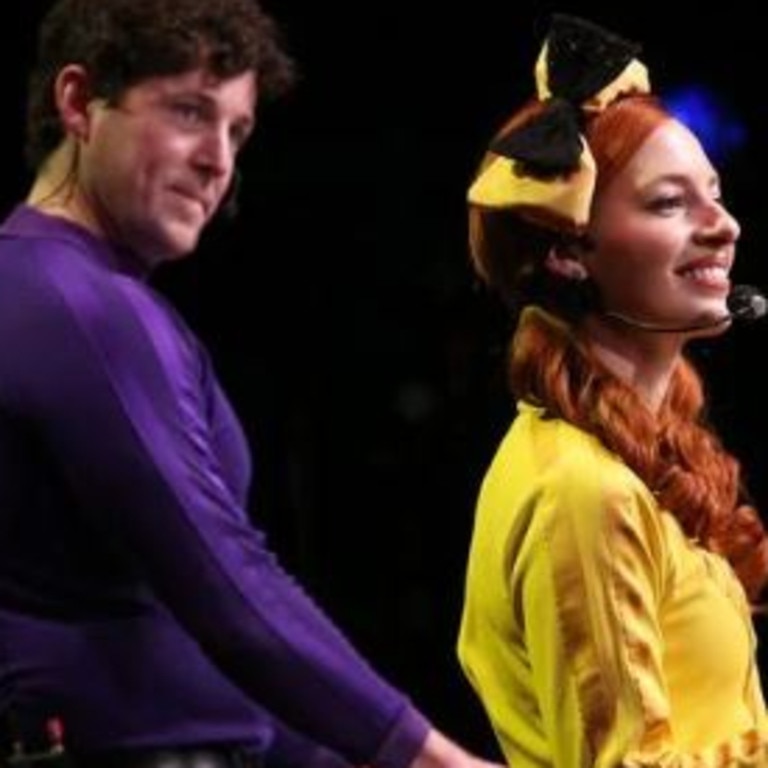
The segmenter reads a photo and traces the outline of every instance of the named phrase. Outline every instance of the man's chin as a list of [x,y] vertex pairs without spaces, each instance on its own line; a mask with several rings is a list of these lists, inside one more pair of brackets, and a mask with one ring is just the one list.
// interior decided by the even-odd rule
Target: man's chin
[[184,245],[163,243],[162,245],[156,244],[152,247],[142,249],[142,260],[152,269],[166,263],[170,263],[179,262],[189,257],[195,249],[195,245]]
[[166,261],[170,262],[183,260],[192,254],[198,246],[200,235],[199,230],[192,231],[190,228],[185,228],[181,231],[166,233],[166,237],[160,242],[156,244],[155,252],[158,256],[158,261]]

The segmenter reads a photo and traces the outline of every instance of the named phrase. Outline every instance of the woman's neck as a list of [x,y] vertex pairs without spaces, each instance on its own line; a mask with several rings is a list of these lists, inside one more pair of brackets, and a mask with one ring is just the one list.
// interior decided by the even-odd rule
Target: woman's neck
[[657,413],[666,395],[672,375],[681,355],[683,340],[679,334],[657,334],[618,327],[591,315],[584,322],[579,333],[589,346],[596,358],[615,375],[634,389],[653,413]]

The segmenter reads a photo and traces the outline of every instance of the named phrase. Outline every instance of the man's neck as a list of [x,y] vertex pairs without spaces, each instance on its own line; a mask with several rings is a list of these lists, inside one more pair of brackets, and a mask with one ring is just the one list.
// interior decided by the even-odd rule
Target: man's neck
[[76,223],[98,236],[104,235],[100,226],[83,201],[77,182],[75,148],[69,141],[65,141],[49,156],[39,170],[26,199],[27,204],[48,214],[61,217]]

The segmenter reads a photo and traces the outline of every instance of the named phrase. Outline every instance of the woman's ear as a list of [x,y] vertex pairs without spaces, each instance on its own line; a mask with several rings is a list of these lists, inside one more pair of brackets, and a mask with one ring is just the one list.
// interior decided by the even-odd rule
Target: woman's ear
[[583,263],[579,254],[580,247],[572,247],[564,243],[559,243],[550,248],[545,259],[545,267],[552,273],[569,280],[582,281],[586,280],[589,276],[588,271]]
[[76,64],[69,64],[61,70],[56,78],[54,88],[55,99],[61,121],[66,133],[79,140],[87,140],[90,130],[90,116],[89,105],[92,100],[89,76],[86,70],[83,66]]

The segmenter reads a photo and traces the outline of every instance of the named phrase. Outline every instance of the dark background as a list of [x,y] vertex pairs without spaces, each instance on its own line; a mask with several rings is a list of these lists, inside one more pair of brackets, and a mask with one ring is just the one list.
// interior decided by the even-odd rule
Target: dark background
[[[550,10],[577,12],[642,43],[654,86],[661,93],[695,81],[713,88],[726,114],[744,125],[745,142],[720,162],[727,201],[744,226],[735,279],[768,288],[764,178],[768,171],[764,61],[768,35],[744,8],[729,2],[710,12],[666,3],[539,3],[492,0],[399,3],[274,0],[264,5],[278,18],[303,74],[291,97],[263,109],[255,139],[243,157],[242,215],[234,224],[213,227],[195,258],[158,274],[156,284],[171,296],[208,346],[254,446],[256,476],[252,509],[284,561],[384,674],[407,691],[444,728],[468,745],[490,755],[496,750],[480,710],[461,676],[453,653],[474,498],[485,466],[512,413],[500,367],[507,328],[498,306],[474,285],[467,263],[464,193],[485,142],[511,109],[532,93],[532,67]],[[768,511],[764,360],[768,351],[768,320],[692,348],[707,377],[712,397],[711,417],[743,465],[758,505]],[[0,212],[7,212],[30,183],[21,158],[25,79],[37,22],[48,2],[3,0],[0,33],[4,136],[0,181]]]

